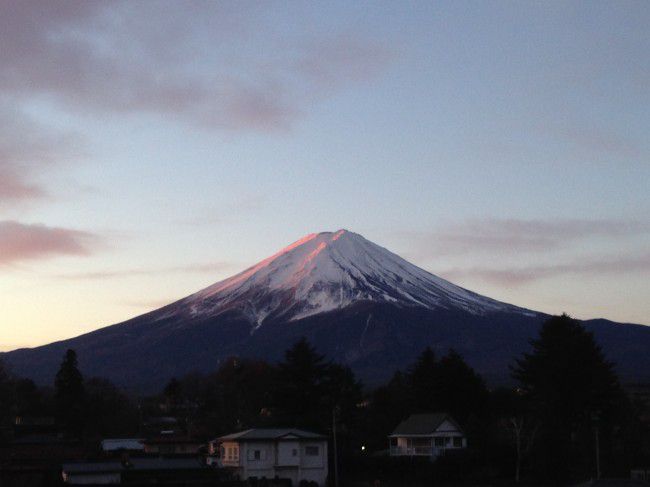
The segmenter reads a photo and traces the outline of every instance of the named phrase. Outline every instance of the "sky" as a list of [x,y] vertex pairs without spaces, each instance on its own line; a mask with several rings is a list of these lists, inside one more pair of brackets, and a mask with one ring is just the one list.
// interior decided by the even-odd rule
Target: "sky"
[[150,1],[132,2],[0,0],[0,351],[48,343],[114,324],[185,296],[248,267],[308,233],[345,228],[361,234],[431,272],[484,295],[540,311],[650,325],[650,34],[650,3],[643,1],[598,1],[274,2]]

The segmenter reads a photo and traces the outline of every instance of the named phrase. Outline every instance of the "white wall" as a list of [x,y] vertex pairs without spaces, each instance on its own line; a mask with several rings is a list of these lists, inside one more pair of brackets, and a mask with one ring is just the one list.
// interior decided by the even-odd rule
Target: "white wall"
[[78,485],[109,485],[120,484],[121,480],[121,476],[120,473],[110,473],[88,474],[69,474],[64,476],[64,480],[67,484]]
[[[301,441],[283,440],[281,441],[272,441],[240,442],[240,454],[241,478],[246,479],[250,477],[264,477],[271,479],[277,476],[281,478],[291,478],[295,486],[303,479],[316,482],[321,486],[325,485],[328,471],[327,456],[327,441],[313,441],[307,442]],[[318,451],[316,455],[307,455],[308,448],[312,451],[316,447]],[[259,451],[259,459],[255,459],[255,451]],[[297,455],[293,455],[295,449]],[[225,461],[223,465],[229,465]]]
[[[300,464],[302,468],[321,468],[326,466],[327,450],[327,442],[303,442],[301,446],[301,460]],[[307,455],[308,449],[313,449],[318,448],[318,455]]]
[[301,451],[300,443],[297,441],[281,441],[277,443],[277,465],[285,466],[296,466],[300,465]]

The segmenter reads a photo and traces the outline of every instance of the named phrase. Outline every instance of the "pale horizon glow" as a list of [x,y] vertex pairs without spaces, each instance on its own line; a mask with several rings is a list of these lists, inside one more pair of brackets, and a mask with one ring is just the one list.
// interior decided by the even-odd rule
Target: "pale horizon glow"
[[646,135],[650,122],[650,4],[640,1],[609,3],[571,2],[330,2],[326,4],[269,2],[127,2],[14,0],[0,4],[0,247],[0,350],[41,345],[115,324],[188,295],[242,271],[309,233],[350,229],[436,275],[491,298],[543,312],[650,325],[650,141]]

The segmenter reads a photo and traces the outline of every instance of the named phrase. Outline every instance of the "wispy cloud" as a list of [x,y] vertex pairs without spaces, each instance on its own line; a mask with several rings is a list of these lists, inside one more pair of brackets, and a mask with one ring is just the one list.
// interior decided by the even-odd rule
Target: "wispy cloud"
[[48,258],[64,255],[85,256],[91,253],[99,239],[95,234],[64,228],[35,224],[25,224],[14,221],[0,221],[0,266],[13,264],[26,261]]
[[132,301],[122,301],[120,304],[128,307],[140,309],[156,309],[164,306],[173,302],[179,298],[169,298],[167,299],[156,299],[152,300]]
[[79,157],[83,144],[81,138],[71,133],[58,131],[38,123],[25,115],[11,105],[0,100],[0,202],[9,203],[42,198],[47,196],[47,192],[37,180],[37,173],[42,172],[52,165],[66,161],[70,161]]
[[249,214],[257,212],[262,209],[267,201],[267,197],[263,195],[250,195],[241,197],[229,202],[224,202],[220,208],[210,208],[206,209],[199,214],[195,214],[191,216],[176,220],[177,225],[178,224],[196,227],[231,223],[235,218],[245,214]]
[[413,248],[413,254],[419,258],[466,254],[470,253],[503,251],[512,252],[542,252],[557,249],[568,243],[591,237],[624,238],[650,233],[650,221],[603,219],[559,219],[555,220],[537,219],[507,219],[489,218],[471,220],[450,224],[430,232],[413,232],[400,235],[410,240]]
[[544,265],[538,265],[514,268],[506,268],[476,267],[451,269],[440,273],[444,277],[452,280],[469,277],[477,277],[483,280],[506,286],[514,286],[526,284],[534,281],[566,275],[583,275],[587,276],[606,275],[620,275],[634,273],[650,273],[650,254],[643,254],[634,256],[611,256],[598,259],[581,259],[574,262]]
[[642,153],[640,145],[634,140],[624,136],[611,127],[600,127],[583,124],[560,124],[556,121],[537,125],[538,132],[549,137],[556,141],[560,141],[568,145],[572,152],[579,153],[591,158],[595,156],[603,156],[607,157],[618,156],[629,159],[638,159]]
[[[148,113],[170,117],[213,129],[270,131],[287,129],[321,93],[323,84],[340,87],[345,83],[375,76],[385,64],[385,52],[381,47],[354,36],[335,36],[331,39],[307,40],[294,49],[281,49],[282,43],[267,45],[268,52],[257,54],[246,50],[246,41],[263,10],[251,5],[236,9],[209,3],[193,3],[181,12],[174,2],[153,6],[149,3],[117,3],[62,1],[40,2],[21,0],[0,3],[0,65],[0,87],[5,95],[25,99],[41,94],[63,104],[69,109],[95,112]],[[194,28],[189,30],[178,27],[190,19]],[[201,69],[197,71],[196,58],[201,58]],[[211,45],[210,51],[196,48]],[[170,35],[160,35],[161,29]]]
[[198,274],[230,271],[237,268],[236,264],[228,262],[209,262],[207,263],[202,263],[162,267],[157,268],[153,267],[146,268],[144,267],[125,269],[119,269],[103,270],[75,273],[68,273],[55,276],[57,278],[76,280],[88,280],[117,279],[145,276],[152,276],[168,274],[183,274],[196,273]]
[[308,78],[321,87],[331,89],[347,83],[363,81],[377,76],[390,62],[396,54],[384,45],[378,42],[365,41],[350,34],[340,34],[331,38],[314,40],[302,47],[294,64],[294,69]]

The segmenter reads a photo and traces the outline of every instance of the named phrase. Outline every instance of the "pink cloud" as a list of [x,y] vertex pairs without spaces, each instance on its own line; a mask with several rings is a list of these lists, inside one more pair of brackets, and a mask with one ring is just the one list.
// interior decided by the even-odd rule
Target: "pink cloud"
[[41,259],[64,255],[81,256],[89,255],[97,239],[95,235],[85,232],[58,227],[54,227],[37,224],[25,224],[14,221],[0,221],[0,265],[8,265],[24,261]]
[[26,180],[25,178],[13,173],[10,169],[0,167],[0,201],[16,201],[40,198],[45,195],[45,191],[37,185]]

